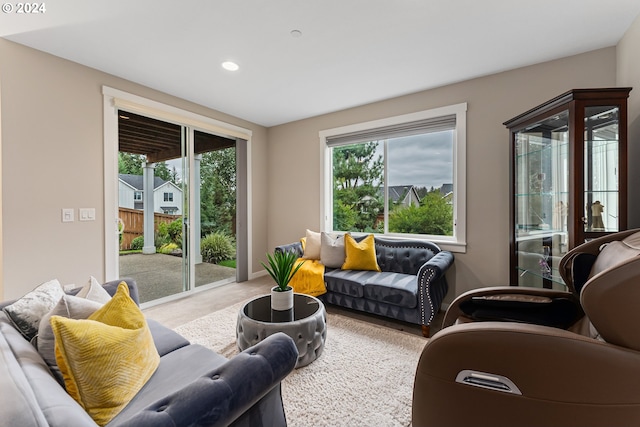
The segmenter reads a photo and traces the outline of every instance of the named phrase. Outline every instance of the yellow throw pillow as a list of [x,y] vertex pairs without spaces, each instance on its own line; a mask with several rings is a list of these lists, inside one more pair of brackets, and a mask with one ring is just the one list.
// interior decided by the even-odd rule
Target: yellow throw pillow
[[146,383],[159,365],[160,359],[144,316],[134,301],[130,298],[127,285],[123,282],[119,284],[117,291],[112,299],[85,320],[70,319],[53,315],[50,320],[55,339],[56,361],[62,373],[67,391],[87,412],[99,426],[105,425],[121,411]]
[[375,248],[375,241],[372,233],[359,243],[355,241],[351,235],[347,234],[345,236],[345,261],[341,268],[344,270],[364,270],[381,271],[377,263]]

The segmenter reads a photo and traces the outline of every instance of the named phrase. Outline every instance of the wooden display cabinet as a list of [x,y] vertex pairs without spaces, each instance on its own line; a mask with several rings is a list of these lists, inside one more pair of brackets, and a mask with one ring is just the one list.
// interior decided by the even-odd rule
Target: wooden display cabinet
[[626,229],[627,225],[627,101],[631,88],[606,88],[602,89],[577,89],[569,91],[505,122],[510,134],[510,280],[512,285],[564,289],[564,284],[558,272],[559,261],[567,251],[589,239]]

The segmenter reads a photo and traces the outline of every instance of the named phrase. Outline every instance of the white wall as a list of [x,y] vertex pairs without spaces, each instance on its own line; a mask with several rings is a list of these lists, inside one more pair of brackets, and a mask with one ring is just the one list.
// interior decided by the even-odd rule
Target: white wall
[[135,190],[130,186],[119,180],[118,185],[119,207],[134,209],[134,196]]

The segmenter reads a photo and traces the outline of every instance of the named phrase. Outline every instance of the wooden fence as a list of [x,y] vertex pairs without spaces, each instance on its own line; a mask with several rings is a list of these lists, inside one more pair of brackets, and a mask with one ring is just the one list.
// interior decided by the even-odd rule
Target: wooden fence
[[[139,210],[119,207],[119,217],[122,221],[124,225],[124,230],[120,244],[120,250],[127,250],[131,249],[131,243],[136,237],[143,236],[144,224],[144,215],[142,210]],[[157,231],[158,223],[170,223],[182,216],[157,213],[154,213],[154,231]]]

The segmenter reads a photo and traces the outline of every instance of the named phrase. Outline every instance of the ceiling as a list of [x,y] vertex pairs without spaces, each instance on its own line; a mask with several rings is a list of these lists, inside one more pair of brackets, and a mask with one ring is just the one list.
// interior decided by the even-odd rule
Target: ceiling
[[[616,45],[640,11],[640,0],[371,0],[90,0],[59,0],[45,3],[47,11],[37,14],[0,13],[0,37],[38,49],[264,126],[272,126],[562,57]],[[236,73],[222,69],[221,62],[233,60],[241,67]]]
[[[145,155],[148,162],[155,163],[182,157],[181,144],[182,139],[181,126],[159,120],[120,110],[118,120],[118,149],[122,152]],[[195,130],[194,135],[194,153],[198,154],[228,148],[235,147],[236,139],[230,139],[220,136]]]

